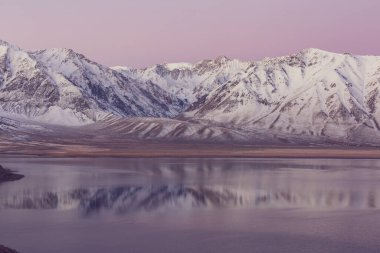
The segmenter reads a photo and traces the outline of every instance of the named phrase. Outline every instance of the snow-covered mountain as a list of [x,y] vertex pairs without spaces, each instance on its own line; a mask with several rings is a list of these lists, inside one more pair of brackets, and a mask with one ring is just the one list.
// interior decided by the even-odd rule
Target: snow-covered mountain
[[135,70],[119,69],[120,72],[141,80],[150,80],[181,98],[187,98],[191,105],[185,112],[178,116],[182,119],[201,120],[235,128],[248,130],[259,129],[291,134],[300,134],[312,136],[337,136],[343,138],[348,138],[355,132],[380,131],[380,57],[368,56],[355,56],[348,54],[337,54],[315,49],[306,49],[294,55],[276,58],[269,58],[256,62],[243,62],[222,57],[212,61],[204,61],[196,64],[160,65],[141,70]]
[[224,57],[195,63],[161,64],[143,69],[133,69],[125,67],[106,67],[89,60],[82,55],[68,49],[52,49],[29,52],[0,40],[0,116],[16,115],[42,122],[69,125],[78,125],[96,123],[96,129],[109,129],[141,138],[160,138],[199,139],[252,140],[263,133],[267,136],[303,137],[315,140],[319,138],[341,142],[358,143],[380,143],[380,57],[332,53],[316,49],[307,49],[293,55],[275,58],[269,58],[255,62],[245,62]]
[[129,76],[140,80],[153,82],[168,91],[175,95],[179,98],[190,103],[195,103],[205,95],[232,79],[236,75],[246,70],[252,63],[235,60],[231,60],[226,57],[219,57],[214,60],[205,60],[195,64],[186,63],[168,64],[160,64],[144,69],[131,69],[124,67],[114,67],[113,69],[122,73],[126,76]]
[[145,116],[156,117],[172,117],[183,111],[185,105],[182,101],[151,82],[141,82],[125,76],[109,68],[93,62],[69,49],[53,49],[31,52],[24,51],[17,47],[0,40],[0,107],[4,112],[27,116],[45,122],[69,125],[77,125],[94,122],[109,114],[131,117]]

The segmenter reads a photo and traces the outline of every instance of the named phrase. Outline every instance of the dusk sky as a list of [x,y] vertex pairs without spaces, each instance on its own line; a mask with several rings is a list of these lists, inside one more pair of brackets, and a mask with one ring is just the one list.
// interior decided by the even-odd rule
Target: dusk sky
[[293,53],[305,48],[314,47],[337,52],[350,52],[356,54],[380,55],[380,0],[200,0],[46,0],[0,0],[0,38],[28,50],[56,47],[72,48],[93,60],[109,66],[122,65],[133,67],[141,67],[163,62],[196,62],[200,60],[214,58],[221,55],[244,60],[258,60],[267,56],[278,56]]

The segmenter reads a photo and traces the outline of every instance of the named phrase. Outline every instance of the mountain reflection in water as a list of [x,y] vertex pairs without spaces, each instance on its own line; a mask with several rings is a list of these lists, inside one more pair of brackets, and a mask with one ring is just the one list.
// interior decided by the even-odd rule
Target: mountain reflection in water
[[57,210],[76,210],[85,215],[107,212],[117,214],[124,214],[165,210],[183,211],[197,209],[248,208],[294,208],[324,210],[345,209],[380,209],[380,160],[291,160],[207,159],[202,160],[192,159],[178,160],[174,159],[125,159],[87,160],[73,160],[33,161],[29,163],[22,162],[19,166],[9,165],[7,166],[27,176],[19,182],[0,185],[0,209]]
[[85,215],[89,215],[103,211],[110,211],[120,214],[125,214],[140,211],[145,211],[149,212],[166,209],[178,209],[182,210],[196,208],[291,208],[336,209],[378,209],[380,201],[380,192],[366,191],[338,191],[334,190],[300,191],[296,192],[288,191],[271,191],[255,190],[221,187],[199,187],[179,185],[163,185],[161,186],[131,186],[91,189],[82,188],[69,191],[25,192],[7,197],[2,196],[0,200],[0,208],[11,209],[48,209],[69,210],[76,209]]

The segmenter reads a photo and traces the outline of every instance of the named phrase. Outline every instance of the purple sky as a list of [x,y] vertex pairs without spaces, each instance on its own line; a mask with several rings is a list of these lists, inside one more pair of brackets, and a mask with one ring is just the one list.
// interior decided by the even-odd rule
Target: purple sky
[[380,55],[380,0],[374,0],[63,0],[0,0],[0,38],[26,49],[38,49],[54,47],[62,47],[71,48],[98,62],[111,66],[120,65],[138,67],[167,62],[194,62],[204,59],[214,58],[221,55],[246,60],[256,60],[268,56],[278,56],[296,52],[305,48],[314,47],[337,52],[350,52],[356,54],[367,54]]

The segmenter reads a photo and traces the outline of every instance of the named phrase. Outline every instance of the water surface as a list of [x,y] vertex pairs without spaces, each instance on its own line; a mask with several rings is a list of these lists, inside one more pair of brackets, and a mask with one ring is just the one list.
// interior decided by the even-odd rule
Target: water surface
[[67,159],[7,158],[0,161],[3,166],[18,171],[26,176],[22,181],[0,184],[0,243],[17,249],[22,252],[182,252],[362,252],[380,252],[380,161],[376,160],[268,159]]

